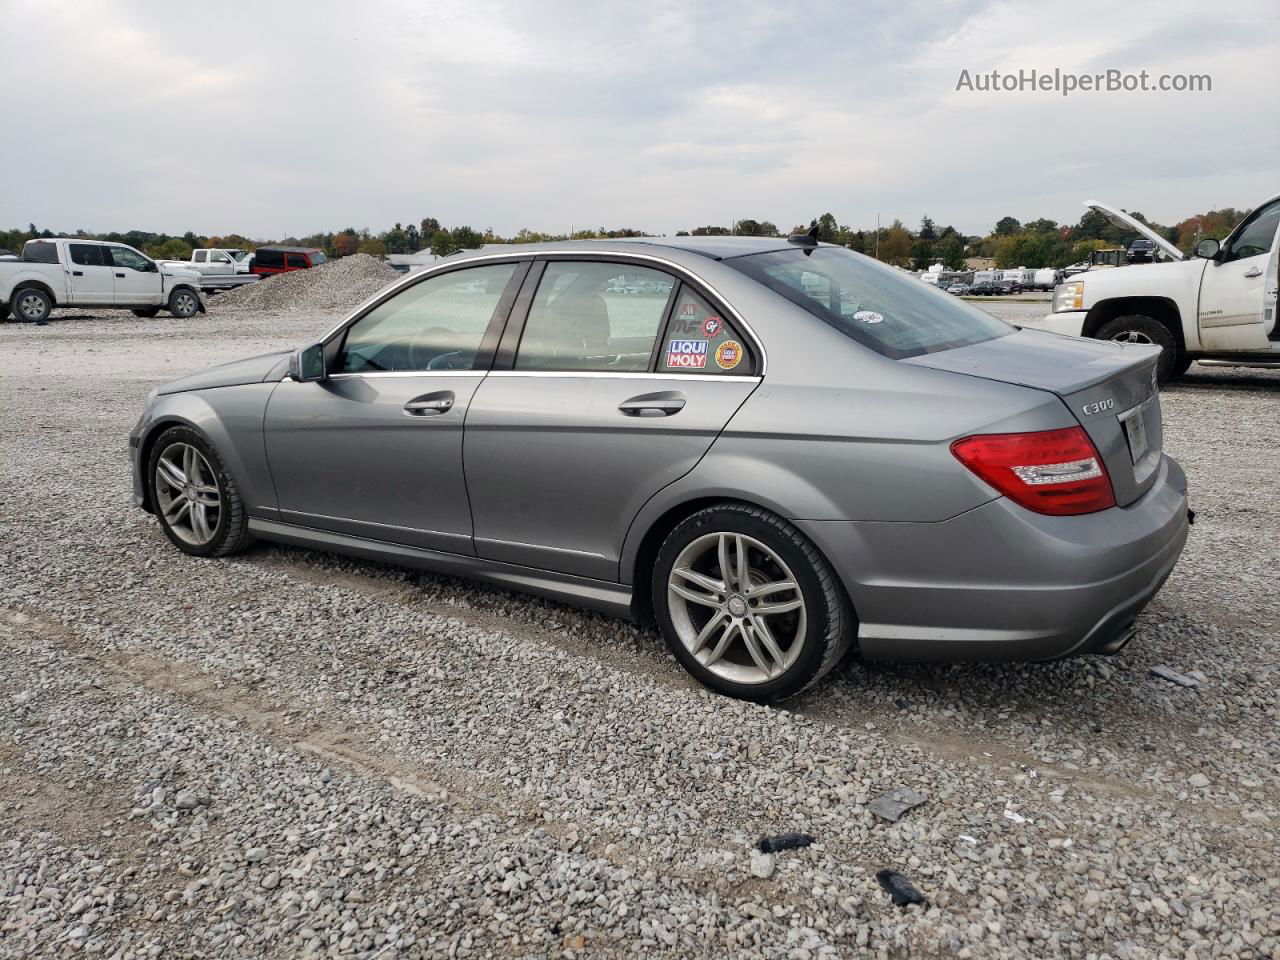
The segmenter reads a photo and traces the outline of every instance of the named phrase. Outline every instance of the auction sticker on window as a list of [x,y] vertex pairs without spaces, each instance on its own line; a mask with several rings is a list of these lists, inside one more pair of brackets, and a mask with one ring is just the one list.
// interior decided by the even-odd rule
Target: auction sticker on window
[[706,340],[674,339],[668,342],[666,365],[670,367],[681,368],[705,368],[709,344]]
[[741,361],[743,353],[742,347],[737,341],[727,340],[717,346],[715,354],[716,363],[721,369],[728,370],[734,369]]

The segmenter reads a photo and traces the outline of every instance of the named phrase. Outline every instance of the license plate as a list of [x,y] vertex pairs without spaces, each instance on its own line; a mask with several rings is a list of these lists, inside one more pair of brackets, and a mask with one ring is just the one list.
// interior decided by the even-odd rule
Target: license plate
[[1148,450],[1145,422],[1145,403],[1119,416],[1130,450],[1132,462],[1136,464],[1145,456]]

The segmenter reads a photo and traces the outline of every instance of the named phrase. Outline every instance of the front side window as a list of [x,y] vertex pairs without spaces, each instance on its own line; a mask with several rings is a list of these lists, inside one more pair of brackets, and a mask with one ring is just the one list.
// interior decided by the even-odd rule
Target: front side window
[[315,252],[311,254],[311,265],[314,267],[326,262],[327,258],[322,252]]
[[842,248],[819,247],[808,252],[799,248],[731,258],[723,262],[757,281],[857,341],[895,360],[983,342],[1011,334],[1015,328],[919,281],[914,276]]
[[652,269],[618,263],[555,261],[547,265],[525,323],[513,367],[518,370],[648,372],[655,344],[665,316],[675,281],[668,275]]
[[1280,224],[1280,199],[1264,208],[1248,222],[1236,237],[1232,238],[1223,257],[1224,263],[1268,253],[1276,237],[1277,228]]
[[95,244],[85,244],[71,243],[69,247],[69,255],[73,264],[88,266],[103,266],[102,248]]
[[150,262],[138,252],[126,247],[113,245],[109,247],[110,256],[114,266],[132,269],[138,271],[148,270]]
[[230,258],[227,254],[220,252],[214,252],[209,256],[210,262],[227,264],[231,262]]
[[722,315],[703,298],[687,286],[682,286],[672,318],[658,356],[659,372],[706,374],[744,375],[752,373],[751,356],[743,338]]
[[355,373],[395,371],[473,370],[484,336],[517,265],[508,263],[463,269],[428,278],[404,290],[375,307],[348,328],[338,366],[340,372]]

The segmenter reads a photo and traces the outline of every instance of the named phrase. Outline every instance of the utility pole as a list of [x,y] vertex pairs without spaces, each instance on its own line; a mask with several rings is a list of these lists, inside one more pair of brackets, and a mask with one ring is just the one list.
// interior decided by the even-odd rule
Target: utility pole
[[880,235],[880,214],[877,212],[876,223],[876,229],[875,250],[874,255],[877,260],[879,259],[878,251]]

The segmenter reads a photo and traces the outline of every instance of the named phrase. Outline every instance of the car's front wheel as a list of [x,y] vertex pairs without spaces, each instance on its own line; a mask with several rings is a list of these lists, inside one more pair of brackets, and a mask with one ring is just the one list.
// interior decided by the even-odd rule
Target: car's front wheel
[[168,302],[168,310],[174,316],[180,319],[187,319],[193,316],[199,310],[199,302],[195,293],[187,288],[178,288],[171,293]]
[[241,550],[251,542],[246,512],[234,481],[214,448],[201,434],[188,427],[176,426],[165,431],[152,446],[148,461],[148,473],[153,509],[167,537],[184,553],[199,557],[224,556]]
[[850,645],[854,630],[852,611],[833,570],[815,547],[792,524],[760,508],[729,503],[701,509],[677,525],[660,548],[652,583],[653,608],[667,644],[686,669],[705,686],[731,696],[768,703],[794,695],[813,684],[837,664]]

